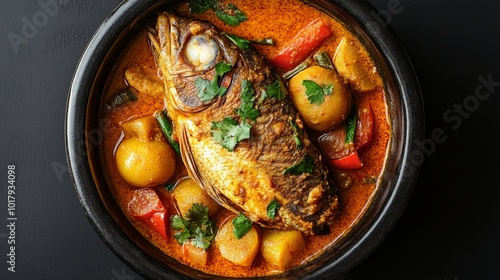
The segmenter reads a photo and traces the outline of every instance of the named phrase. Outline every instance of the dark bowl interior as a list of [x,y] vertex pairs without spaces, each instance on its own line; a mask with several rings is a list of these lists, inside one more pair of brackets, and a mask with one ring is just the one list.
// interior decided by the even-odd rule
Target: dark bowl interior
[[[211,276],[179,263],[161,252],[136,231],[115,203],[108,189],[100,161],[98,147],[103,138],[103,123],[99,123],[97,116],[98,108],[105,83],[114,61],[130,38],[162,9],[166,9],[179,1],[134,0],[123,2],[102,24],[93,37],[82,56],[73,78],[66,110],[66,144],[67,156],[76,191],[86,215],[101,238],[118,257],[138,273],[148,279],[212,278]],[[386,84],[386,92],[393,132],[389,154],[379,188],[364,216],[350,232],[318,258],[304,265],[280,275],[264,277],[270,279],[288,279],[300,277],[304,279],[343,279],[376,249],[392,229],[405,209],[418,175],[421,153],[415,143],[419,139],[423,139],[423,109],[420,90],[416,76],[402,45],[390,26],[380,24],[374,16],[377,11],[367,1],[315,0],[310,2],[337,18],[352,32],[356,34],[371,54]]]

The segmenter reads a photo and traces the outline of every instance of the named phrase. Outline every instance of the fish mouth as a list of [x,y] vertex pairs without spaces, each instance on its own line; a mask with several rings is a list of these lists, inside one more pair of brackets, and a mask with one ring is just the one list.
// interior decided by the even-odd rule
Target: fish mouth
[[[171,35],[178,33],[172,25],[170,21],[175,19],[164,12],[158,16],[155,28],[149,27],[147,36],[154,59],[163,77],[165,89],[165,98],[178,96],[173,77],[172,52],[172,42]],[[175,102],[171,104],[176,104],[179,102]]]

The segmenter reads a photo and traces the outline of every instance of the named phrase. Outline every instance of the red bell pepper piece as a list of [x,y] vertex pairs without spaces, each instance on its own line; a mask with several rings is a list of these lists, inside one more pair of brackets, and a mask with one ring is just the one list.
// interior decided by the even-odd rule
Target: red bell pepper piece
[[356,149],[361,149],[367,145],[371,142],[374,134],[374,114],[371,106],[368,102],[368,105],[358,108],[358,115],[355,134],[355,143]]
[[356,150],[355,149],[352,153],[344,157],[337,159],[330,159],[329,161],[332,166],[340,170],[351,170],[358,169],[364,166]]
[[145,188],[136,190],[132,199],[128,205],[128,210],[131,215],[147,224],[167,240],[165,217],[167,211],[160,199],[159,195],[151,188]]
[[362,107],[358,107],[357,112],[356,125],[354,135],[354,145],[351,143],[346,143],[346,126],[344,125],[337,128],[321,136],[318,140],[319,147],[332,166],[338,169],[345,170],[352,170],[361,168],[363,165],[361,158],[359,157],[358,150],[368,145],[373,140],[375,122],[374,118],[374,114],[370,104]]
[[303,61],[329,37],[332,33],[330,27],[324,22],[318,19],[310,23],[303,29],[297,33],[287,46],[282,49],[276,56],[270,59],[271,64],[285,71],[288,71],[293,69]]

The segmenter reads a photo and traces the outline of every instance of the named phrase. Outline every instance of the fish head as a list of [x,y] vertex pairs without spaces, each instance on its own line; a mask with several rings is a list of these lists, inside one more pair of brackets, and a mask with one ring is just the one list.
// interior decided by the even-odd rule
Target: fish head
[[220,32],[211,25],[204,22],[180,17],[168,12],[163,12],[158,15],[155,29],[149,29],[148,36],[156,63],[161,72],[165,85],[165,91],[167,103],[184,112],[192,113],[201,111],[210,105],[216,100],[202,100],[199,95],[199,89],[194,82],[198,79],[212,82],[216,74],[215,67],[220,61],[232,66],[236,64],[238,57],[238,49]]

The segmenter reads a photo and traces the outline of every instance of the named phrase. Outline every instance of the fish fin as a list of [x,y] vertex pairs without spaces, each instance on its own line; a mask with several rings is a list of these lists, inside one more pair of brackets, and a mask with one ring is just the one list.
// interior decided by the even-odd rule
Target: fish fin
[[246,212],[240,207],[236,205],[229,199],[218,191],[212,184],[209,180],[208,181],[199,170],[192,153],[190,145],[188,139],[187,130],[184,128],[180,128],[180,137],[179,141],[182,158],[185,165],[187,169],[189,177],[190,177],[197,182],[199,186],[203,188],[209,195],[215,201],[220,205],[231,211],[235,213]]

